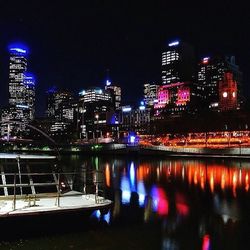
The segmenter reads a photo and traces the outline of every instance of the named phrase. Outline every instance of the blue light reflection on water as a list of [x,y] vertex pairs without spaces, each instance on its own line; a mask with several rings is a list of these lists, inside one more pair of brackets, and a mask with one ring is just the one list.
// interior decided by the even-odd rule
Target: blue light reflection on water
[[[183,230],[186,232],[184,237],[188,238],[191,231],[187,228],[181,229],[185,224],[190,223],[192,217],[194,213],[200,216],[199,228],[203,228],[202,236],[197,235],[197,239],[200,243],[200,249],[211,249],[211,241],[215,239],[209,235],[212,221],[205,218],[208,216],[197,211],[195,207],[203,207],[211,217],[214,212],[226,227],[230,222],[237,223],[241,217],[240,212],[239,203],[236,198],[241,193],[249,194],[249,179],[250,169],[244,168],[230,167],[224,164],[224,162],[217,164],[198,160],[186,161],[171,160],[167,161],[157,161],[152,164],[142,164],[141,162],[131,161],[126,167],[117,165],[112,170],[116,172],[112,176],[120,179],[121,203],[127,207],[133,206],[132,199],[133,194],[137,194],[138,203],[139,207],[144,209],[144,222],[154,221],[156,216],[162,219],[167,234],[163,237],[162,246],[168,247],[163,249],[179,249],[179,241],[168,237],[170,232],[178,232],[178,230]],[[195,238],[191,238],[187,241],[194,242]],[[121,214],[125,209],[121,209]]]

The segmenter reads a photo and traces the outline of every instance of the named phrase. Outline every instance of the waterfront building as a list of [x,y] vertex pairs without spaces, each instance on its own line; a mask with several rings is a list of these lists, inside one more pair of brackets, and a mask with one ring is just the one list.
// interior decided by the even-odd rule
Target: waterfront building
[[139,107],[134,108],[130,105],[126,105],[121,107],[119,123],[120,123],[120,131],[123,132],[127,132],[131,131],[140,133],[144,134],[148,134],[149,132],[150,126],[151,108],[145,106],[144,102],[142,101],[139,106]]
[[[179,116],[183,114],[183,112],[196,113],[197,111],[197,98],[195,85],[188,82],[177,82],[177,83],[162,85],[159,87],[156,100],[154,103],[154,116],[151,118],[159,119],[160,115],[170,115]],[[165,117],[161,117],[162,120]]]
[[82,90],[79,94],[79,110],[83,109],[82,110],[79,115],[79,117],[81,120],[80,124],[81,131],[80,138],[84,139],[92,140],[96,140],[105,136],[105,134],[110,133],[112,129],[112,127],[115,123],[114,119],[115,113],[113,99],[112,99],[110,91],[95,87],[93,87],[85,90]]
[[238,103],[239,109],[243,104],[243,100],[241,84],[242,86],[242,74],[240,70],[239,71],[239,66],[235,64],[235,57],[233,56],[230,57],[226,56],[215,56],[213,57],[206,57],[202,59],[198,66],[198,84],[197,88],[199,97],[203,102],[205,108],[217,111],[219,110],[219,82],[224,80],[224,73],[230,71],[233,77],[237,84],[238,96]]
[[[182,115],[184,111],[192,112],[192,113],[197,111],[194,104],[197,98],[195,79],[195,60],[194,51],[191,45],[181,41],[176,40],[168,44],[164,50],[162,54],[162,84],[157,89],[156,98],[153,100],[154,112],[152,119],[158,119],[161,114],[161,119],[164,119],[164,116],[169,115]],[[149,92],[149,90],[145,90],[144,92]],[[148,88],[151,86],[145,86]],[[152,105],[152,98],[151,100],[150,100]]]

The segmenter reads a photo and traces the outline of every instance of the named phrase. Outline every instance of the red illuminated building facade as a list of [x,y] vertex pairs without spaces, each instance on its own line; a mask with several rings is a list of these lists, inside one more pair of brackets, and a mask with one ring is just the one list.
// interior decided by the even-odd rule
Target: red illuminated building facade
[[238,104],[238,106],[242,106],[243,102],[241,87],[242,79],[242,73],[239,69],[239,65],[236,65],[234,56],[216,56],[212,57],[206,57],[202,59],[198,66],[197,94],[201,101],[203,108],[216,111],[225,110],[224,108],[221,109],[221,102],[229,101],[228,97],[221,100],[221,92],[219,89],[219,83],[224,81],[224,74],[227,72],[231,72],[232,79],[237,82],[237,97],[234,98]]
[[238,106],[237,97],[237,83],[233,78],[233,74],[230,72],[226,72],[225,74],[224,72],[224,77],[222,81],[219,82],[219,107],[221,111],[234,110],[236,110]]

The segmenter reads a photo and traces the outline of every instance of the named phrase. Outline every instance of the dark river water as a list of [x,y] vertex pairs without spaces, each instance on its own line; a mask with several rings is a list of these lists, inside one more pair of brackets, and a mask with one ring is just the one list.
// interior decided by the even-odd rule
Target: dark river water
[[[112,249],[150,249],[179,250],[183,249],[202,250],[250,249],[250,162],[244,161],[213,159],[155,158],[110,157],[63,156],[62,161],[63,168],[67,171],[75,171],[79,179],[84,168],[103,170],[104,192],[107,197],[113,200],[114,206],[108,213],[104,215],[97,211],[88,218],[78,218],[76,223],[70,218],[61,218],[65,223],[59,225],[59,229],[52,231],[45,227],[41,228],[41,231],[35,234],[21,234],[1,240],[0,249],[93,249],[97,250]],[[1,233],[6,229],[1,227]]]

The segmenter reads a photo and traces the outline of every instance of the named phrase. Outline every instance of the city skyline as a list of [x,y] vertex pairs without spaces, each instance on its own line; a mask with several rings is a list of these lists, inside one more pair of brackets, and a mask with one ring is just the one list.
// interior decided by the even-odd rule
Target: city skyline
[[[218,5],[214,8],[208,8],[205,12],[197,6],[193,9],[189,7],[180,9],[176,6],[169,6],[163,0],[153,4],[144,3],[142,10],[139,4],[133,5],[129,2],[123,5],[110,3],[105,4],[99,1],[88,4],[78,10],[76,6],[57,5],[55,0],[48,9],[42,3],[36,16],[31,10],[38,10],[37,5],[17,4],[13,10],[8,3],[2,4],[1,9],[7,11],[0,18],[2,22],[0,29],[3,35],[0,44],[1,54],[0,79],[2,88],[1,95],[1,105],[7,104],[8,72],[8,60],[7,45],[13,41],[22,41],[30,47],[30,71],[34,72],[37,77],[38,115],[43,115],[45,108],[45,92],[51,86],[55,85],[61,88],[67,88],[75,93],[90,86],[105,87],[106,70],[109,69],[111,82],[121,85],[126,102],[139,101],[137,97],[143,97],[143,84],[150,82],[161,83],[161,55],[164,45],[176,38],[189,43],[196,49],[196,55],[209,56],[218,52],[228,55],[235,55],[237,63],[243,71],[244,77],[244,94],[248,97],[248,68],[249,68],[247,44],[247,26],[248,20],[243,14],[239,15],[239,7]],[[177,9],[182,19],[174,18]],[[221,14],[222,8],[226,8],[225,14]],[[66,13],[66,7],[70,7]],[[136,87],[131,91],[132,86]]]

